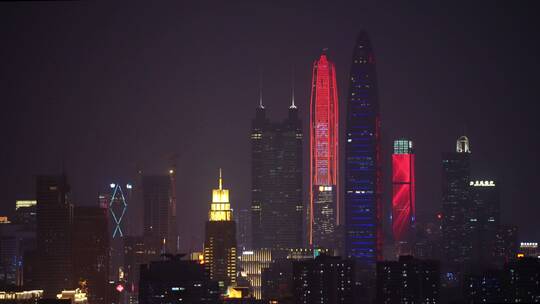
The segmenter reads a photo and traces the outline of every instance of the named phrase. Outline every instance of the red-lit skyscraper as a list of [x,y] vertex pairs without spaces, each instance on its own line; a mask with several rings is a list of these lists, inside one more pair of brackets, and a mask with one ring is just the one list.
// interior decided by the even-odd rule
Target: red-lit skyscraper
[[334,63],[328,60],[327,56],[324,52],[314,63],[313,70],[310,112],[310,182],[309,231],[308,240],[310,245],[317,247],[335,248],[334,230],[339,221],[338,182],[339,177],[338,172],[338,143],[339,121],[338,98]]
[[410,249],[410,243],[409,239],[411,234],[411,226],[415,218],[415,191],[414,156],[413,152],[412,141],[405,139],[399,139],[394,141],[394,149],[392,157],[392,185],[393,189],[392,204],[392,228],[398,255],[411,254]]

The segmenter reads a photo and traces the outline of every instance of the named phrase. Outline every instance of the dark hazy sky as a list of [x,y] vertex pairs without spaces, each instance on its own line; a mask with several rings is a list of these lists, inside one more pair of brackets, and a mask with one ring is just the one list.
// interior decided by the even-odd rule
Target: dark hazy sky
[[[59,173],[64,162],[77,204],[95,204],[97,192],[110,182],[130,180],[138,163],[149,173],[166,172],[168,154],[179,153],[178,193],[179,225],[185,247],[202,245],[203,223],[207,216],[211,188],[216,186],[218,168],[223,167],[226,187],[232,190],[232,206],[237,209],[250,206],[250,124],[258,101],[259,69],[264,69],[264,102],[272,119],[283,119],[290,101],[291,69],[295,68],[296,100],[307,125],[312,61],[326,48],[337,69],[340,95],[344,96],[348,88],[347,77],[356,33],[362,29],[369,31],[376,54],[383,130],[384,178],[388,185],[391,142],[396,137],[409,137],[414,141],[417,155],[417,209],[421,220],[440,209],[441,152],[454,150],[456,138],[464,132],[470,137],[475,177],[497,178],[501,188],[503,221],[519,225],[523,239],[539,239],[540,231],[537,227],[540,205],[536,192],[539,184],[539,106],[540,70],[539,23],[532,1],[478,1],[424,2],[408,1],[393,5],[367,2],[315,1],[190,2],[97,3],[81,2],[0,3],[0,95],[1,107],[0,212],[7,213],[13,209],[15,199],[33,197],[35,174]],[[389,204],[390,196],[387,190],[384,204]],[[341,99],[341,109],[345,108],[346,99]]]

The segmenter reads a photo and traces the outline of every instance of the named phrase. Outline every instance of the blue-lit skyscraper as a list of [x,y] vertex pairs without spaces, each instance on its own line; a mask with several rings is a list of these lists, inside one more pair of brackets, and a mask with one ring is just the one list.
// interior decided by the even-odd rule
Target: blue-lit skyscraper
[[381,168],[380,145],[380,119],[374,53],[367,33],[363,31],[358,35],[353,53],[347,106],[345,156],[345,236],[346,256],[357,258],[358,266],[374,266],[376,261],[381,255],[382,240],[381,225]]

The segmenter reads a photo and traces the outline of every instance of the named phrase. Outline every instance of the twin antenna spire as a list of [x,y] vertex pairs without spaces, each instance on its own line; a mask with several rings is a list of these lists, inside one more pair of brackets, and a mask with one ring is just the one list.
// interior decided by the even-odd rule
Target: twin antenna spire
[[[260,72],[259,83],[259,106],[257,106],[261,109],[264,109],[263,100],[263,73],[261,68]],[[295,104],[295,90],[294,73],[294,69],[293,67],[292,74],[292,95],[291,104],[289,108],[290,109],[296,109],[297,107]]]
[[222,190],[222,170],[223,169],[219,168],[219,190]]
[[263,78],[263,73],[262,69],[260,69],[259,86],[259,107],[260,109],[264,109],[263,101],[262,88],[263,90],[262,82],[263,84],[262,76]]
[[295,104],[295,83],[294,79],[295,77],[294,68],[293,66],[292,73],[292,102],[290,107],[288,108],[291,109],[295,109],[297,108]]

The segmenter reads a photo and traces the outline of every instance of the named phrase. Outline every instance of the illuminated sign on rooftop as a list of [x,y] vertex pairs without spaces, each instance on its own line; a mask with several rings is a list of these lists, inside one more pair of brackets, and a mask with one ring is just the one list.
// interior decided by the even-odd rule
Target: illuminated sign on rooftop
[[477,187],[495,187],[495,182],[493,181],[484,180],[486,181],[480,181],[476,180],[478,181],[470,181],[470,186]]
[[16,210],[20,209],[18,208],[23,208],[35,206],[37,205],[37,201],[35,200],[17,200],[16,203]]

